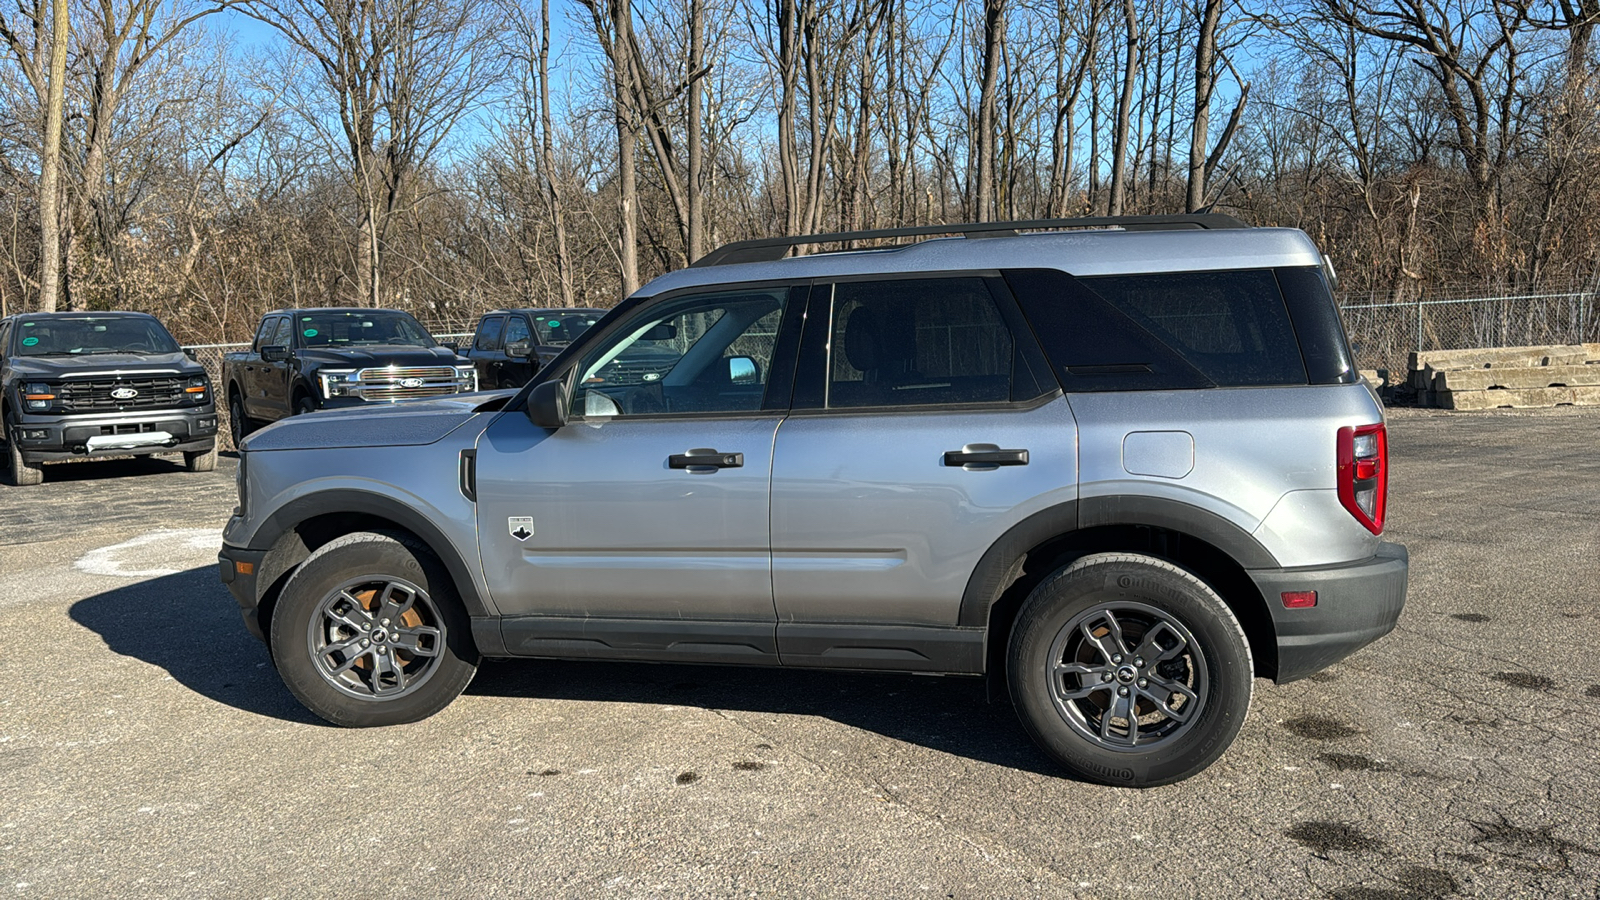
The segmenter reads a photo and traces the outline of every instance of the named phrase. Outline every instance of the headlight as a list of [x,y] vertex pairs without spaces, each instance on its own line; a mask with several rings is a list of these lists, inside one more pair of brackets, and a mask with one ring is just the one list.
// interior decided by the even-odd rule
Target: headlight
[[28,411],[46,411],[52,407],[56,398],[52,386],[46,383],[25,383],[22,388],[24,405]]
[[353,383],[357,381],[356,373],[352,370],[338,370],[334,371],[320,371],[318,377],[324,398],[330,398],[347,394],[352,392]]
[[478,389],[478,378],[477,371],[475,366],[455,366],[457,380],[460,386],[464,386],[471,385],[466,390],[475,391]]
[[185,388],[185,397],[198,404],[204,404],[209,400],[210,384],[208,376],[201,374],[189,378]]

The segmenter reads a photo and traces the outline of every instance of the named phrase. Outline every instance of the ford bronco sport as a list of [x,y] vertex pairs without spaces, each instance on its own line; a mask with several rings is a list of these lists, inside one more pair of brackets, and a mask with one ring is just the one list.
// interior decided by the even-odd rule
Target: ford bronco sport
[[[1405,600],[1406,550],[1383,540],[1388,467],[1384,411],[1355,373],[1322,256],[1305,234],[1209,215],[947,226],[734,243],[647,285],[572,344],[520,392],[430,400],[288,420],[250,437],[241,456],[239,508],[225,530],[220,573],[293,694],[320,717],[348,727],[404,723],[439,712],[468,684],[481,657],[552,657],[766,665],[986,676],[1011,699],[1038,745],[1079,778],[1149,787],[1191,776],[1221,756],[1244,723],[1256,675],[1286,683],[1324,668],[1392,630]],[[610,366],[642,340],[677,354],[664,374]],[[934,237],[906,245],[785,258],[798,244]]]

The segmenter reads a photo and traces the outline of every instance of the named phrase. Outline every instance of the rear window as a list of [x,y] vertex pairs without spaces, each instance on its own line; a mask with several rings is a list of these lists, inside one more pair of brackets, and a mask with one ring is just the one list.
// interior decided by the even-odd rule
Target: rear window
[[1272,270],[1244,270],[1083,278],[1083,282],[1176,352],[1217,385],[1240,386],[1307,384],[1306,371],[1276,276]]

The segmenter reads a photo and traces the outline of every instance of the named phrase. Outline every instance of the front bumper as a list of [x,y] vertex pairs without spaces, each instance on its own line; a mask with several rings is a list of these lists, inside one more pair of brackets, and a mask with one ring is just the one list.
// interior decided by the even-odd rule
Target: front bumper
[[53,461],[172,452],[202,452],[213,447],[217,428],[217,415],[214,405],[200,407],[103,414],[16,414],[11,433],[24,460],[30,464]]
[[265,550],[252,550],[224,545],[218,556],[220,579],[234,596],[248,630],[260,640],[266,640],[259,614],[259,595],[257,589],[261,567],[269,551]]
[[[1277,669],[1274,680],[1280,684],[1306,677],[1335,663],[1392,631],[1403,609],[1408,584],[1408,554],[1404,545],[1384,542],[1371,559],[1337,566],[1247,571],[1267,602],[1277,640]],[[1316,591],[1317,606],[1299,609],[1285,609],[1280,598],[1284,592]]]

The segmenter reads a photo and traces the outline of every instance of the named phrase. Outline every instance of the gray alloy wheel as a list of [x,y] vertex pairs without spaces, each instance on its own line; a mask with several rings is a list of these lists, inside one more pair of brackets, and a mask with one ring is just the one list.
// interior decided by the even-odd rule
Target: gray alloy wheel
[[443,621],[427,592],[405,579],[388,577],[357,577],[337,586],[322,599],[308,624],[307,647],[319,675],[336,690],[362,700],[380,700],[402,697],[423,687],[435,672],[442,649]]
[[311,711],[328,722],[347,727],[383,726],[417,721],[440,711],[465,689],[475,672],[480,657],[470,634],[470,619],[446,568],[424,543],[406,533],[358,532],[342,536],[316,549],[290,576],[270,614],[270,653],[288,689]]
[[1247,714],[1253,688],[1253,659],[1243,630],[1227,603],[1201,578],[1167,560],[1134,553],[1100,553],[1082,557],[1049,576],[1028,595],[1013,626],[1007,657],[1007,681],[1023,725],[1043,750],[1079,778],[1104,784],[1147,787],[1174,782],[1197,774],[1221,756],[1235,738]]

